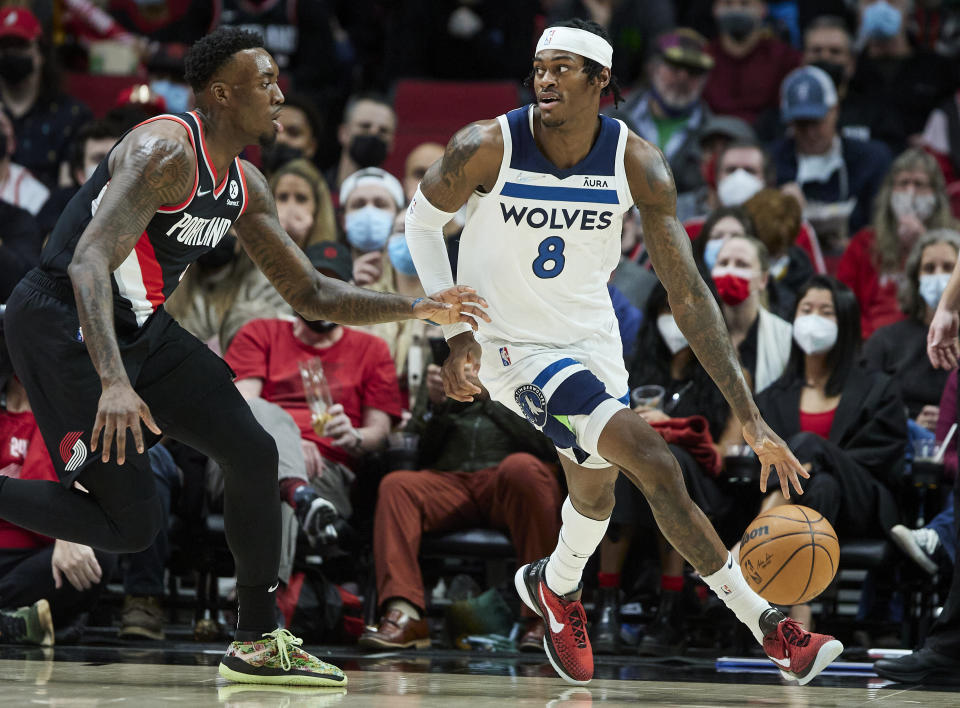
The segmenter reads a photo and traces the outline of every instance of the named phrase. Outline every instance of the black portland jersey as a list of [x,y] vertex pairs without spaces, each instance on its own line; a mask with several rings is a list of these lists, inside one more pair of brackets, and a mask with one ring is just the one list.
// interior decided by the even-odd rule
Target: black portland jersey
[[[202,125],[195,112],[156,116],[138,125],[160,120],[175,120],[187,130],[196,155],[197,166],[192,193],[182,204],[158,209],[129,255],[112,274],[116,320],[118,325],[142,326],[150,316],[173,292],[188,266],[215,247],[246,208],[248,197],[243,170],[239,158],[234,159],[227,173],[219,180],[206,149]],[[54,276],[65,278],[78,241],[97,209],[110,182],[109,153],[63,211],[41,255],[41,267]]]

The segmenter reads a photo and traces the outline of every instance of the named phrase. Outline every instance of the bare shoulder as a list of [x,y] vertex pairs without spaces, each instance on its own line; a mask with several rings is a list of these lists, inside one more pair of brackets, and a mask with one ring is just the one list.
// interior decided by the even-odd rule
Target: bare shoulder
[[160,198],[160,204],[178,204],[188,197],[194,185],[197,165],[197,157],[186,129],[172,120],[159,120],[136,128],[129,132],[111,153],[109,165],[112,181],[127,176],[134,187],[150,191]]
[[475,189],[480,188],[489,191],[495,184],[503,156],[504,146],[499,120],[493,119],[471,123],[460,129],[448,142],[443,157],[429,168],[421,184],[421,189],[431,202],[440,209],[451,211],[458,209]]
[[244,215],[269,212],[276,210],[272,192],[266,178],[258,168],[244,158],[240,161],[243,172],[245,184],[248,193],[247,197],[248,203]]
[[635,204],[640,208],[675,208],[676,200],[676,189],[671,169],[663,154],[656,146],[631,132],[628,137],[624,158],[627,177]]

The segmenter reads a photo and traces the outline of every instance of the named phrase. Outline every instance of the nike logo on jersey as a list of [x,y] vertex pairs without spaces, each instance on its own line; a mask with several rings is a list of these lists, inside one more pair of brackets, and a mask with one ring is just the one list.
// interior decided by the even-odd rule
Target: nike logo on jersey
[[179,221],[166,232],[166,236],[173,236],[179,243],[189,246],[215,247],[226,234],[232,223],[229,219],[218,217],[208,218],[196,217],[184,212]]
[[789,669],[791,664],[790,658],[779,659],[771,657],[768,657],[777,664],[784,668]]
[[551,609],[547,603],[543,593],[542,584],[538,585],[538,589],[542,606],[546,609],[549,621],[551,632],[557,634],[561,632],[566,625],[558,622],[553,614]]
[[528,182],[539,181],[543,179],[545,175],[541,174],[519,173],[515,176],[513,181],[518,182]]
[[211,190],[208,190],[204,191],[199,190],[196,192],[196,196],[201,197],[205,196],[211,192]]

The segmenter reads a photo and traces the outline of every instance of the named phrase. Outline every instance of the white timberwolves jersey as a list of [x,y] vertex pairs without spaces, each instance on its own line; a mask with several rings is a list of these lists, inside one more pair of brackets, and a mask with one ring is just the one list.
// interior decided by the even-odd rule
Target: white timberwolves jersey
[[541,154],[533,138],[533,105],[499,116],[505,150],[496,185],[489,193],[475,192],[469,200],[459,251],[457,282],[472,286],[488,300],[491,323],[480,322],[479,339],[560,347],[572,345],[601,333],[615,334],[619,329],[606,285],[619,260],[622,216],[633,204],[625,172],[624,153],[628,130],[622,122],[600,115],[601,127],[594,146],[585,159],[570,169],[558,169]]

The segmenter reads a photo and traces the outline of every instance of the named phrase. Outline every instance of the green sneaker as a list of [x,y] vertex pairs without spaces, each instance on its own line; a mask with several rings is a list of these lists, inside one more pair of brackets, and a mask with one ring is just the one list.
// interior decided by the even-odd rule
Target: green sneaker
[[0,643],[13,644],[31,644],[43,646],[52,646],[54,642],[54,632],[49,602],[45,599],[41,599],[32,605],[12,610],[0,610]]
[[222,677],[240,683],[304,686],[326,686],[341,687],[347,685],[347,677],[340,669],[313,656],[301,648],[302,640],[295,637],[286,629],[279,629],[264,634],[261,640],[246,642],[235,641],[231,643],[219,666],[219,672]]

